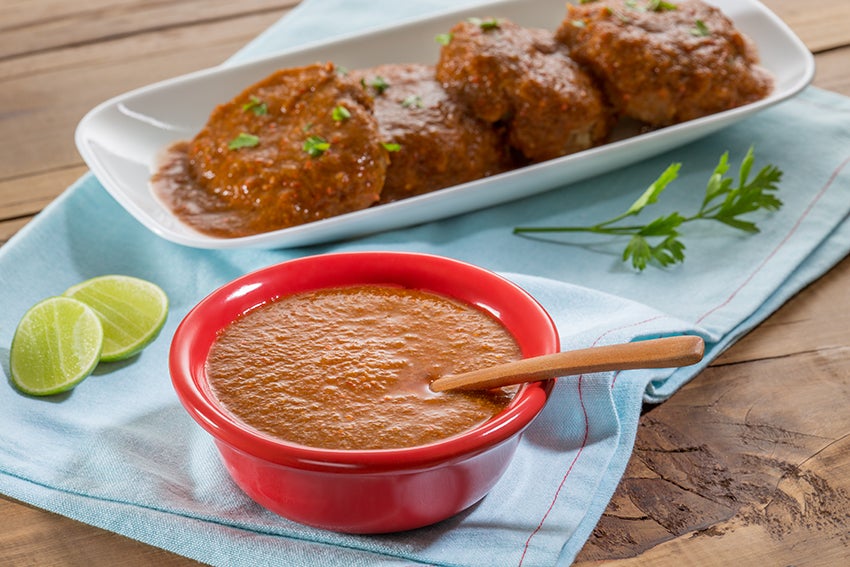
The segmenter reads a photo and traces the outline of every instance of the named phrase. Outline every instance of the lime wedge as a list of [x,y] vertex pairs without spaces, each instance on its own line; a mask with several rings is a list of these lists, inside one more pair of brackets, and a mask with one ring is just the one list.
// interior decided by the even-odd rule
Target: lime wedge
[[84,303],[65,297],[51,297],[36,304],[27,311],[20,321],[13,337],[10,354],[10,367],[12,380],[19,389],[26,393],[40,396],[58,393],[72,388],[92,372],[100,360],[104,334],[100,320],[96,313]]
[[168,298],[164,291],[158,286],[148,281],[133,277],[121,275],[106,275],[87,280],[66,290],[63,295],[83,302],[93,309],[100,318],[104,332],[103,347],[100,360],[113,361],[125,359],[137,353],[155,339],[165,322],[168,310]]

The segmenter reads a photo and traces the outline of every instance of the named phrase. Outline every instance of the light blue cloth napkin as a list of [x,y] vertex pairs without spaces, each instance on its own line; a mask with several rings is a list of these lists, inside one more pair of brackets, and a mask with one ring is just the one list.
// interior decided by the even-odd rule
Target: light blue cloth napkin
[[[850,251],[850,100],[812,88],[799,97],[705,139],[634,166],[535,197],[442,221],[338,244],[285,251],[209,251],[184,248],[155,237],[121,209],[91,175],[84,176],[0,250],[0,368],[7,379],[0,390],[0,491],[14,498],[214,565],[372,565],[543,566],[572,563],[611,498],[631,453],[642,403],[663,401],[728,346]],[[212,289],[245,272],[294,257],[330,251],[379,249],[430,252],[466,260],[503,273],[530,291],[554,315],[565,349],[685,332],[704,335],[710,346],[704,364],[670,373],[651,371],[594,374],[560,380],[545,411],[527,432],[508,471],[489,496],[465,512],[438,525],[404,533],[378,536],[343,535],[301,526],[262,510],[231,484],[209,437],[182,410],[171,388],[166,362],[170,337],[186,312]],[[82,280],[105,273],[125,273],[158,282],[171,297],[171,313],[159,339],[137,357],[122,363],[105,364],[72,392],[45,400],[22,396],[8,382],[8,355],[14,328],[27,307]],[[513,236],[513,225],[589,224],[624,210],[671,161],[684,163],[681,179],[662,198],[669,210],[698,208],[707,179],[721,153],[729,149],[734,169],[749,146],[755,146],[758,167],[773,162],[785,171],[780,193],[785,208],[758,218],[762,233],[749,236],[709,224],[686,229],[687,261],[672,269],[636,273],[617,259],[624,242],[595,239],[550,241]],[[297,44],[458,5],[457,0],[423,2],[308,0],[242,51],[234,61]]]

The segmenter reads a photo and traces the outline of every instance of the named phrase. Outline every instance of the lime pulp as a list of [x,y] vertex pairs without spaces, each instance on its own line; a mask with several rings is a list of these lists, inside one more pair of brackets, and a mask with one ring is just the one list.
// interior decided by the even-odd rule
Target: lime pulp
[[90,374],[97,365],[101,357],[104,333],[99,317],[92,309],[82,302],[66,297],[51,297],[36,304],[25,313],[17,327],[12,342],[10,356],[10,366],[12,381],[22,392],[39,396],[54,394],[71,389]]
[[134,277],[122,275],[105,275],[90,279],[73,286],[64,292],[63,296],[73,298],[86,304],[94,310],[101,320],[104,334],[101,361],[113,361],[125,359],[136,354],[156,338],[165,323],[168,310],[168,298],[164,291],[154,283]]

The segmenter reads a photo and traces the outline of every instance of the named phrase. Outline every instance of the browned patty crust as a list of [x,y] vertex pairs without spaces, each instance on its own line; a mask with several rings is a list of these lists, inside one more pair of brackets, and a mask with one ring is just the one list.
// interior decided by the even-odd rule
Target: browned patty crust
[[[377,121],[372,113],[372,100],[359,83],[338,73],[332,64],[316,64],[308,66],[281,70],[246,89],[232,100],[213,111],[206,125],[188,145],[173,148],[174,162],[154,177],[154,184],[160,183],[159,193],[186,222],[205,233],[230,237],[248,235],[297,225],[368,207],[378,201],[384,182],[389,158],[382,144]],[[180,151],[185,157],[181,166]]]
[[568,6],[567,14],[555,36],[568,47],[573,58],[590,69],[601,81],[610,100],[623,115],[659,126],[685,121],[753,102],[766,96],[772,90],[772,78],[759,66],[755,47],[720,10],[699,0],[678,0],[662,2],[647,0],[601,0]]
[[502,121],[506,124],[511,145],[532,161],[543,161],[592,147],[606,141],[613,124],[612,114],[594,79],[570,58],[566,50],[554,40],[553,34],[544,30],[524,28],[506,19],[461,21],[451,29],[450,41],[442,47],[436,71],[437,78],[453,94],[465,102],[476,116],[490,122]]
[[382,139],[396,146],[390,154],[390,161],[380,202],[388,202],[459,184],[505,171],[512,166],[504,137],[497,128],[471,115],[466,107],[448,94],[435,77],[433,66],[421,64],[388,64],[369,69],[352,71],[351,77],[360,81],[374,98],[374,112],[379,124]]

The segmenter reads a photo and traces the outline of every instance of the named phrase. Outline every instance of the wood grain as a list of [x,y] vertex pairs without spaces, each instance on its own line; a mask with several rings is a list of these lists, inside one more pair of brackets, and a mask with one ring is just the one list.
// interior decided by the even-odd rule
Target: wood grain
[[850,396],[850,316],[835,305],[850,306],[850,259],[846,259],[819,281],[805,289],[667,401],[645,413],[640,422],[633,455],[619,488],[576,563],[588,566],[604,558],[609,565],[681,565],[684,558],[701,565],[841,565],[850,561],[850,413],[846,409]]
[[[13,1],[0,0],[0,183],[0,245],[10,237],[87,170],[76,151],[73,137],[76,124],[88,110],[110,97],[145,84],[219,64],[295,6],[298,0],[144,2],[140,0],[66,2],[62,0]],[[4,519],[0,536],[0,566],[68,566],[93,567],[123,565],[167,567],[197,565],[193,560],[0,496],[0,518]]]
[[[850,565],[850,411],[850,314],[850,262],[849,258],[803,291],[662,405],[646,409],[639,426],[633,455],[615,496],[577,560],[577,565]],[[0,244],[5,242],[86,170],[74,146],[73,135],[77,122],[90,108],[114,95],[145,84],[220,63],[294,6],[297,0],[183,0],[179,2],[131,0],[0,0]],[[95,567],[119,565],[195,566],[189,559],[0,496],[0,566],[50,565]],[[820,0],[816,4],[790,0],[765,0],[817,56],[816,85],[850,95],[850,1]]]

